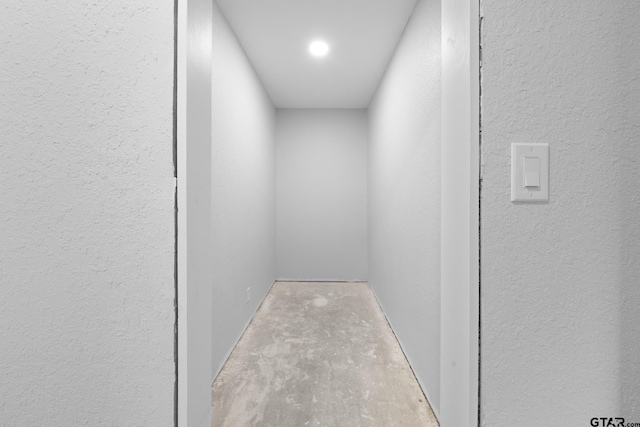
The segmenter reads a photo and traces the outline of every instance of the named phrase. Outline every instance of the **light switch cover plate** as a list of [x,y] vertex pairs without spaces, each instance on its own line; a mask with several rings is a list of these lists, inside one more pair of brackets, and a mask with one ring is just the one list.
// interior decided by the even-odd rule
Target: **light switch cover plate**
[[[549,145],[546,143],[534,143],[530,144],[522,143],[513,143],[511,147],[511,202],[547,202],[549,199]],[[540,184],[537,186],[525,186],[525,164],[530,168],[532,164],[540,169],[528,172],[529,181]],[[540,162],[531,161],[538,158]],[[538,180],[535,179],[538,172],[539,174]],[[530,177],[534,177],[533,181]]]

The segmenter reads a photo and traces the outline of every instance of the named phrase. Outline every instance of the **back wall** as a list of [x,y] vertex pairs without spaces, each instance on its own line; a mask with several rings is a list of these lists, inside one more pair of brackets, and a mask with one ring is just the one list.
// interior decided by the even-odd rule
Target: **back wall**
[[367,116],[365,110],[342,110],[338,109],[296,110],[283,109],[276,112],[276,147],[277,273],[279,279],[292,280],[367,280],[367,259]]

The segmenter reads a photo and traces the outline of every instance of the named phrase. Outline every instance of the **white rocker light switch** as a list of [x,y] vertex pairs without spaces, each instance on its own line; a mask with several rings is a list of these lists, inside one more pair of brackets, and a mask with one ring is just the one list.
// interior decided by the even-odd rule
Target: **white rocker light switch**
[[545,143],[528,144],[518,143],[513,143],[511,153],[512,158],[511,179],[511,202],[544,202],[548,201],[549,191],[549,146]]

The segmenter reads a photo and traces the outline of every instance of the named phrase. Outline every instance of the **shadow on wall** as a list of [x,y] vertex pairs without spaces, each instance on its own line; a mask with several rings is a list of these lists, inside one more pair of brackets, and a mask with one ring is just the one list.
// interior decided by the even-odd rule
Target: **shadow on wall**
[[[628,201],[620,209],[620,222],[622,230],[622,243],[620,249],[621,272],[620,276],[620,284],[622,304],[620,340],[620,362],[621,395],[619,400],[622,406],[620,415],[627,418],[627,422],[640,422],[640,272],[640,264],[637,259],[640,252],[640,222],[638,218],[640,211],[640,195],[634,185],[622,186],[622,200]],[[622,177],[621,182],[632,183],[640,183],[640,165],[637,160],[639,150],[637,144],[627,144],[621,157]],[[636,135],[634,139],[628,141],[640,141],[640,135]],[[635,156],[629,152],[632,148],[635,152]],[[636,134],[640,133],[636,128]]]
[[[620,24],[615,31],[620,34],[617,54],[621,62],[615,65],[616,78],[619,82],[623,116],[621,129],[616,129],[625,143],[620,145],[618,161],[621,178],[620,195],[617,199],[622,201],[619,212],[619,221],[621,229],[620,264],[621,295],[622,303],[620,341],[620,397],[621,407],[620,416],[625,417],[627,422],[640,423],[640,263],[638,259],[640,255],[640,193],[637,188],[640,178],[640,144],[640,81],[637,77],[638,73],[638,58],[640,58],[640,32],[638,25],[640,21],[640,8],[634,7],[619,8],[617,19]],[[635,76],[635,80],[628,77]]]
[[640,31],[631,29],[640,22],[640,12],[638,10],[622,18],[627,31],[636,33],[636,37],[628,37],[624,42],[620,56],[622,60],[618,68],[622,74],[621,85],[624,98],[623,106],[624,116],[622,123],[622,140],[626,142],[621,145],[619,152],[619,165],[621,176],[620,196],[619,200],[623,201],[619,209],[621,233],[620,262],[621,267],[620,284],[622,304],[620,342],[620,394],[621,410],[620,416],[625,417],[627,422],[640,423],[640,261],[640,193],[637,188],[640,178],[640,106],[640,80],[629,81],[628,75],[637,75],[637,62],[640,57]]

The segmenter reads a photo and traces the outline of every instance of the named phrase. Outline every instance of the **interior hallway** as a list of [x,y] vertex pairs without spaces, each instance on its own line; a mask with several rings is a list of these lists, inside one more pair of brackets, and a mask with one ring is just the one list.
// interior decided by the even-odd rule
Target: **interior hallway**
[[276,282],[268,294],[212,386],[212,427],[273,426],[339,426],[432,427],[438,424],[387,321],[367,283],[307,282]]

